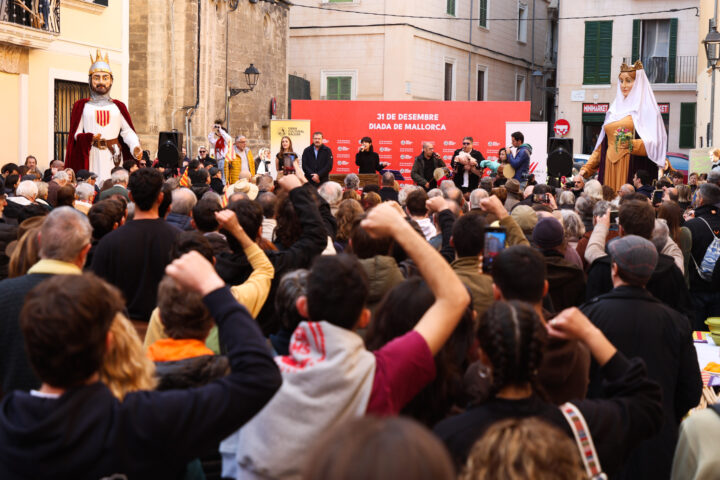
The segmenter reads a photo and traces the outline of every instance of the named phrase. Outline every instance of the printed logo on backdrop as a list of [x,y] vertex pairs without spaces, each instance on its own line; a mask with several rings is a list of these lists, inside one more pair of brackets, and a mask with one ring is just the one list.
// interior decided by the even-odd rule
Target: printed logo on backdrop
[[[428,142],[435,146],[435,151],[447,164],[465,136],[475,137],[473,146],[487,158],[492,154],[497,155],[497,147],[506,145],[504,127],[507,121],[524,122],[529,120],[529,102],[446,102],[420,101],[414,102],[392,101],[341,101],[295,100],[293,104],[293,117],[307,119],[311,122],[311,131],[322,131],[336,157],[333,173],[357,172],[358,168],[351,159],[341,157],[347,153],[352,158],[362,137],[370,136],[381,161],[389,163],[388,169],[398,171],[405,177],[405,182],[411,182],[409,174],[415,158],[422,153],[422,142]],[[341,146],[350,148],[345,151]],[[338,163],[348,160],[347,164]]]

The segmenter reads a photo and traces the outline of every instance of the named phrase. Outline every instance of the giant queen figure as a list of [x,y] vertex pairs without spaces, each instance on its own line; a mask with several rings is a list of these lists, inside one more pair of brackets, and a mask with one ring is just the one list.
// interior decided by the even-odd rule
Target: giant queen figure
[[89,71],[90,98],[79,99],[73,106],[66,152],[65,165],[77,171],[84,168],[97,174],[100,180],[109,180],[113,167],[133,158],[142,158],[142,150],[125,103],[112,99],[109,94],[113,81],[113,76],[110,68],[107,54],[102,59],[98,50]]
[[633,177],[638,170],[646,170],[657,179],[658,168],[664,168],[667,148],[667,135],[659,108],[641,62],[637,61],[633,66],[622,64],[618,81],[617,96],[608,111],[594,151],[580,172],[586,179],[598,171],[598,179],[602,184],[610,186],[616,191],[625,183],[632,183]]

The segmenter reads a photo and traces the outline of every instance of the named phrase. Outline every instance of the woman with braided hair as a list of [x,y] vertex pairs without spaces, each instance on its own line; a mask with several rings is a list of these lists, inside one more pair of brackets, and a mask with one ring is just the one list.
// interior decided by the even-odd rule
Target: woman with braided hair
[[581,400],[572,402],[583,415],[604,472],[610,475],[619,470],[632,447],[659,431],[662,415],[660,386],[648,379],[644,363],[638,359],[628,359],[611,344],[599,329],[592,324],[577,308],[566,309],[544,326],[530,304],[514,301],[508,302],[498,301],[482,317],[477,332],[480,356],[488,369],[484,374],[491,377],[490,397],[485,401],[471,407],[464,413],[442,421],[436,425],[434,431],[445,443],[458,467],[464,464],[473,445],[494,422],[512,418],[537,417],[559,428],[573,440],[573,432],[560,408],[543,399],[542,393],[536,385],[537,369],[542,360],[547,335],[567,339],[576,339],[588,347],[604,378],[606,398],[595,400]]

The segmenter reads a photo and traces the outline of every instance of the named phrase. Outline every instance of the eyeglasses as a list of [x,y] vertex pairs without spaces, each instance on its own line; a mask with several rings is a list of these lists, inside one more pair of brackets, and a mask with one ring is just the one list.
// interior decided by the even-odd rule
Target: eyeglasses
[[471,143],[469,142],[463,142],[463,145],[471,145]]

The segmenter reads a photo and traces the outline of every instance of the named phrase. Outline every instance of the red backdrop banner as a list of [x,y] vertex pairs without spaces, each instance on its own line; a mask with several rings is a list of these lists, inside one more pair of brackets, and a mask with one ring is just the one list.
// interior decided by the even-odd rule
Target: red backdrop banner
[[462,146],[462,139],[466,136],[473,137],[475,149],[480,151],[486,159],[497,159],[499,149],[504,147],[505,122],[525,122],[530,120],[530,106],[528,102],[363,101],[292,100],[292,119],[311,119],[311,130],[323,132],[326,145],[332,149],[334,156],[333,174],[357,173],[358,169],[355,163],[355,155],[359,148],[360,139],[364,136],[372,137],[374,151],[378,153],[381,161],[390,163],[389,169],[399,170],[408,181],[414,160],[422,151],[422,142],[429,141],[435,145],[435,152],[449,164],[454,151]]

